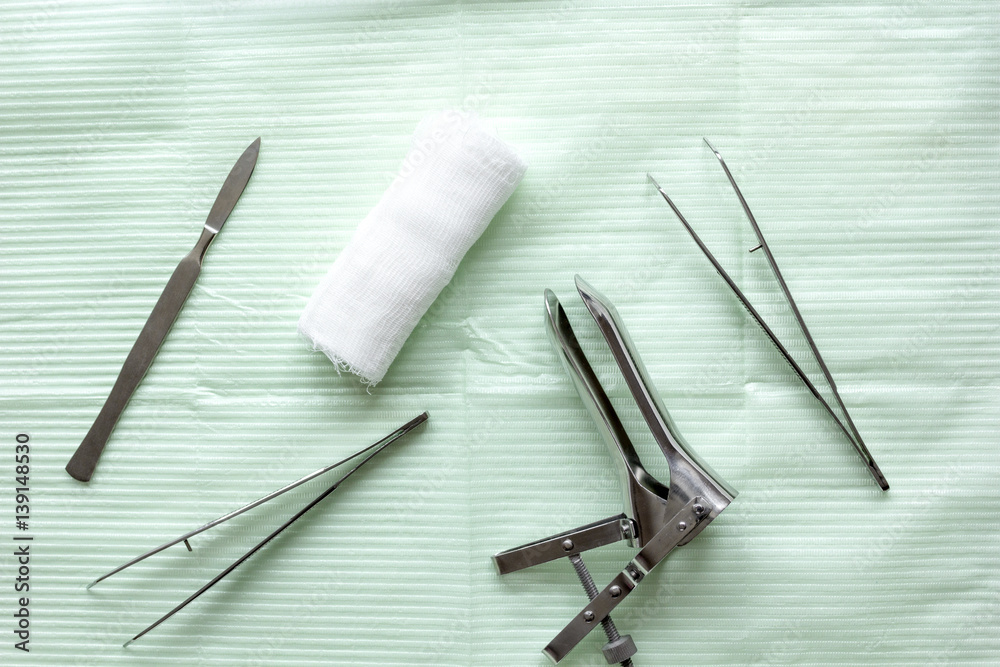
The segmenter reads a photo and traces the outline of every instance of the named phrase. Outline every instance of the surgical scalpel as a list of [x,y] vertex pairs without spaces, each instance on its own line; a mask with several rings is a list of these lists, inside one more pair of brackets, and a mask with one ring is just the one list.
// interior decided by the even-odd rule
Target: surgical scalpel
[[199,238],[192,250],[182,259],[172,274],[126,359],[111,391],[96,419],[66,466],[67,472],[78,481],[87,482],[91,479],[102,452],[120,416],[140,383],[193,288],[201,270],[203,259],[210,245],[227,220],[245,188],[254,169],[259,152],[261,139],[257,138],[242,154],[227,177],[210,211]]
[[704,139],[722,167],[740,202],[741,206],[755,233],[759,244],[749,251],[762,250],[775,278],[814,357],[833,395],[836,405],[842,412],[844,420],[838,415],[748,299],[707,247],[667,194],[651,175],[647,174],[647,178],[654,185],[695,242],[744,307],[764,332],[803,383],[834,420],[864,462],[868,470],[882,490],[889,490],[889,485],[857,429],[841,397],[834,380],[811,334],[756,220],[726,163],[720,153],[708,140]]

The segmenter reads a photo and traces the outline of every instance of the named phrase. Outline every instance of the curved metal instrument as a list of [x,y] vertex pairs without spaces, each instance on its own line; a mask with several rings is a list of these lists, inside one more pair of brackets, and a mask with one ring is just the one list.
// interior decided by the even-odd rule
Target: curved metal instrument
[[[668,464],[670,479],[666,486],[646,471],[616,412],[582,350],[562,306],[552,291],[545,290],[546,322],[549,336],[576,388],[610,450],[618,467],[625,494],[625,513],[498,554],[493,559],[501,575],[562,557],[570,558],[592,600],[543,651],[553,662],[559,662],[598,624],[604,625],[610,641],[603,649],[608,661],[629,664],[635,648],[629,637],[620,637],[610,618],[611,611],[675,548],[692,540],[733,501],[737,493],[697,457],[681,437],[657,393],[617,313],[610,301],[577,275],[575,286],[605,339],[631,393]],[[622,540],[642,549],[613,581],[598,593],[580,557],[580,552]]]

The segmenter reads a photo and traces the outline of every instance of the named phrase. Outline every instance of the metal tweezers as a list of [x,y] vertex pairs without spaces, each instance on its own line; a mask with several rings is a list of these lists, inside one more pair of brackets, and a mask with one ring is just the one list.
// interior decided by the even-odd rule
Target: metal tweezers
[[724,269],[681,213],[678,208],[651,175],[647,174],[649,181],[655,186],[692,238],[748,312],[761,328],[803,383],[831,416],[865,463],[868,470],[882,490],[889,490],[889,485],[857,429],[841,397],[834,380],[810,332],[755,218],[725,161],[719,152],[708,140],[703,139],[718,160],[738,198],[758,240],[758,245],[749,251],[762,250],[778,284],[813,355],[826,381],[829,385],[836,404],[842,412],[844,420],[837,414],[744,294]]
[[[545,290],[546,322],[549,336],[576,388],[617,463],[625,492],[626,512],[498,554],[492,559],[501,575],[565,557],[569,559],[592,601],[544,648],[544,654],[558,664],[595,626],[602,625],[610,641],[602,648],[607,662],[629,665],[636,649],[630,636],[621,636],[609,615],[673,549],[691,541],[731,503],[737,493],[692,452],[679,433],[663,405],[613,305],[578,275],[575,283],[581,298],[596,322],[650,431],[667,461],[670,475],[669,487],[658,481],[645,470],[616,412],[582,350],[563,307],[551,291]],[[599,592],[579,555],[584,551],[624,540],[641,550],[603,590]]]
[[126,647],[161,624],[197,598],[252,556],[293,523],[337,489],[340,485],[385,448],[428,420],[426,411],[376,442],[338,462],[315,471],[223,516],[157,547],[131,560],[97,579],[87,586],[88,590],[96,584],[170,547],[183,542],[190,552],[190,538],[259,506],[307,482],[359,457],[364,457],[324,491],[269,535],[186,599],[141,632],[125,643]]

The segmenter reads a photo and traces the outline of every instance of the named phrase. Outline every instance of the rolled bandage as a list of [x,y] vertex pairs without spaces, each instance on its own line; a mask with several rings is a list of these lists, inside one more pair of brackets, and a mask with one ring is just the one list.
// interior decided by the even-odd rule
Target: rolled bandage
[[363,221],[311,297],[299,321],[298,330],[341,369],[350,370],[371,386],[382,380],[388,368],[424,313],[451,279],[464,255],[482,233],[522,179],[527,166],[513,149],[480,124],[476,117],[455,111],[447,111],[420,124],[412,146],[397,177]]

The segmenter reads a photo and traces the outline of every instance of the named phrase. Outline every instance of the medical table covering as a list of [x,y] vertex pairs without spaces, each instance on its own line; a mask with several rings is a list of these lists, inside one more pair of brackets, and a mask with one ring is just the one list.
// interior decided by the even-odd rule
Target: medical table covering
[[[992,2],[785,2],[601,3],[582,0],[531,2],[72,3],[6,2],[0,9],[0,572],[0,663],[6,665],[545,665],[540,650],[585,603],[569,564],[559,561],[500,579],[489,561],[494,552],[621,512],[621,493],[611,458],[545,337],[542,291],[554,289],[652,471],[665,479],[665,467],[572,284],[578,272],[615,302],[678,427],[695,450],[742,494],[702,536],[676,553],[614,615],[639,646],[636,665],[996,665],[1000,660],[999,232],[1000,22]],[[371,391],[302,344],[295,324],[316,284],[391,181],[419,120],[445,107],[476,112],[522,152],[531,169],[414,332],[382,382]],[[263,146],[254,176],[212,251],[192,295],[113,434],[92,483],[80,484],[62,470],[98,411],[172,269],[191,245],[235,156],[259,134]],[[805,351],[746,221],[702,135],[712,140],[732,166],[859,428],[893,488],[880,493],[844,437],[745,313],[645,178],[652,173],[797,355]],[[193,605],[126,650],[120,645],[210,578],[324,487],[319,481],[170,550],[86,591],[86,583],[137,554],[372,442],[425,409],[430,420]],[[30,654],[14,649],[16,535],[31,535]],[[19,432],[31,437],[29,530],[14,525],[14,445]],[[602,586],[634,553],[621,544],[583,555]],[[595,632],[566,661],[573,665],[603,665]]]

